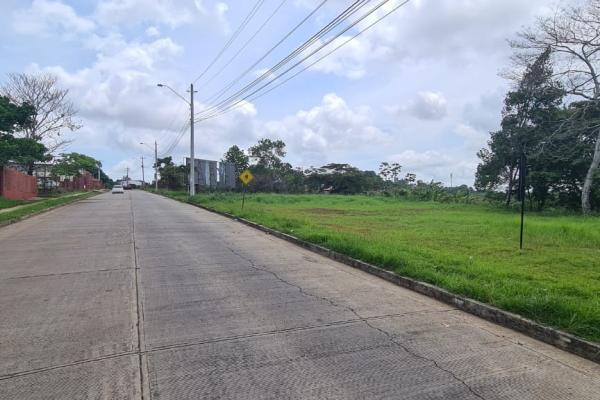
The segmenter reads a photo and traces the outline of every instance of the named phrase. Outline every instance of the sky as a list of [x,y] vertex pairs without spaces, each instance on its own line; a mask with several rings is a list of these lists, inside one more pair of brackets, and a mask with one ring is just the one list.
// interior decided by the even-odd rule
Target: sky
[[[321,166],[331,162],[348,163],[367,170],[377,170],[382,161],[401,163],[403,173],[415,173],[420,180],[448,183],[473,185],[478,150],[485,146],[490,132],[499,128],[503,99],[511,84],[498,74],[510,66],[511,49],[507,43],[521,28],[534,24],[537,17],[553,12],[557,4],[547,0],[413,0],[369,30],[285,84],[257,100],[247,101],[224,115],[195,123],[195,158],[219,160],[232,144],[246,149],[261,138],[283,139],[287,146],[286,161],[297,167]],[[82,128],[68,136],[74,141],[64,151],[82,152],[102,161],[104,170],[113,178],[121,178],[129,167],[130,178],[142,178],[141,157],[145,157],[146,179],[152,175],[153,143],[158,142],[159,156],[170,155],[179,163],[189,152],[189,130],[183,131],[190,117],[187,103],[157,83],[167,84],[186,98],[189,85],[208,67],[257,4],[259,8],[227,50],[195,84],[195,110],[201,111],[210,105],[209,98],[248,69],[236,89],[258,77],[300,45],[351,4],[351,0],[330,0],[260,63],[250,68],[323,0],[265,0],[261,2],[221,0],[71,0],[1,0],[0,5],[0,86],[9,72],[54,73],[76,107]],[[338,45],[399,4],[400,0],[390,0],[371,16],[331,44]]]

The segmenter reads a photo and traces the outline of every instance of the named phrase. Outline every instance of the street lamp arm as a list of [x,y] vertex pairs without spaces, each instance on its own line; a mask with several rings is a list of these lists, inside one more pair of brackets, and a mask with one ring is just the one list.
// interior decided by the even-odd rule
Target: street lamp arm
[[162,88],[166,88],[168,89],[177,96],[189,105],[190,105],[190,102],[187,100],[181,95],[169,86],[168,85],[159,83],[157,86]]
[[146,143],[142,142],[139,143],[139,144],[147,146],[147,147],[153,151],[154,151],[154,148],[150,145]]

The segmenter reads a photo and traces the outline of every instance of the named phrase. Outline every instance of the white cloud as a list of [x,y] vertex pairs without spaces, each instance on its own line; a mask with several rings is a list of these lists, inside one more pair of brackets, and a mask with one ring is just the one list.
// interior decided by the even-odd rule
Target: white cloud
[[265,123],[264,132],[265,136],[281,138],[288,144],[291,154],[295,154],[303,165],[323,163],[337,159],[345,152],[360,151],[365,151],[368,147],[380,145],[387,139],[387,135],[374,125],[370,109],[366,107],[353,108],[349,107],[345,100],[333,93],[324,96],[320,105],[314,107],[308,110],[302,110],[293,115]]
[[387,157],[387,161],[398,162],[402,165],[402,173],[415,173],[420,180],[434,180],[449,183],[451,173],[455,183],[472,185],[473,179],[473,175],[476,169],[477,163],[475,157],[466,158],[460,154],[448,151],[430,150],[421,152],[413,150],[405,150],[404,152]]
[[140,23],[147,22],[169,26],[171,28],[175,28],[182,25],[191,23],[199,17],[207,15],[208,12],[202,1],[176,0],[154,0],[150,1],[142,0],[105,0],[98,4],[95,11],[95,17],[101,24],[106,26],[133,25]]
[[45,33],[56,33],[72,35],[92,32],[96,26],[92,20],[78,16],[71,6],[65,4],[59,1],[45,0],[34,0],[29,8],[15,11],[13,15],[13,28],[17,33],[33,35]]
[[[350,40],[352,36],[340,36],[334,40],[323,49],[307,59],[306,64],[309,65],[316,61],[333,49],[341,45],[338,50],[310,67],[310,70],[333,74],[346,77],[353,80],[362,78],[367,73],[366,64],[367,60],[371,61],[382,58],[390,52],[390,48],[386,46],[382,46],[370,41]],[[324,41],[319,40],[306,51],[303,55],[307,56],[324,44]]]
[[434,92],[419,92],[417,98],[410,107],[410,112],[418,118],[426,120],[438,120],[444,118],[447,113],[447,102],[443,94]]
[[145,31],[146,35],[150,37],[153,37],[160,36],[160,31],[158,28],[154,26],[149,26]]
[[455,129],[456,134],[463,138],[465,143],[467,147],[471,149],[475,152],[484,147],[489,137],[488,133],[484,131],[480,131],[467,124],[461,123]]
[[443,94],[438,92],[424,91],[418,93],[416,97],[405,105],[397,106],[389,106],[385,107],[385,110],[393,114],[407,114],[422,120],[435,121],[443,119],[447,114],[447,101]]

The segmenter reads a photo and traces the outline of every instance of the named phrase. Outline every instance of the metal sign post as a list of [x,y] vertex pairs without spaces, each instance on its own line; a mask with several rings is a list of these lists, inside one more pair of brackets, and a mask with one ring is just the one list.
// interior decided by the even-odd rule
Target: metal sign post
[[523,250],[524,220],[525,202],[525,190],[526,168],[526,157],[524,148],[522,147],[520,158],[519,167],[519,190],[521,203],[520,228],[520,250]]
[[242,204],[241,209],[243,210],[245,202],[245,198],[246,188],[249,183],[254,179],[253,175],[250,170],[246,169],[240,174],[239,178],[243,185],[243,189]]

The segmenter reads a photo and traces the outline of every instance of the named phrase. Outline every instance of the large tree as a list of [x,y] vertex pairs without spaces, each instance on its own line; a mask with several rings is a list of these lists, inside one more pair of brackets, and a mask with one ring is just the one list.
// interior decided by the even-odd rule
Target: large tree
[[159,175],[160,177],[158,183],[160,187],[171,189],[181,189],[185,187],[187,182],[187,174],[188,168],[184,165],[175,165],[171,156],[162,158],[158,158],[157,162]]
[[48,161],[46,154],[47,149],[41,144],[31,139],[23,138],[15,138],[13,135],[0,133],[0,167],[5,165],[9,162],[13,162],[18,164],[27,166],[37,161]]
[[519,170],[519,159],[522,153],[528,154],[530,169],[535,172],[534,179],[536,193],[543,203],[552,183],[551,172],[545,159],[544,146],[559,120],[564,92],[560,84],[553,79],[553,71],[550,62],[550,49],[546,49],[529,65],[515,88],[506,95],[500,132],[492,132],[487,149],[482,149],[478,154],[481,161],[476,174],[476,187],[483,189],[493,189],[504,184],[507,189],[506,203],[510,203]]
[[31,105],[26,103],[20,104],[15,103],[5,96],[0,96],[0,132],[12,134],[16,131],[21,131],[31,126],[34,122],[35,110]]
[[55,176],[79,176],[82,171],[86,171],[95,176],[97,176],[98,169],[102,166],[101,162],[89,156],[75,152],[73,153],[69,153],[63,154],[61,159],[56,162],[52,169],[52,174]]
[[285,143],[281,140],[274,140],[266,138],[263,138],[255,145],[249,148],[248,152],[251,158],[253,158],[257,166],[268,168],[279,168],[283,163],[282,158],[286,156]]
[[249,157],[236,145],[232,145],[223,156],[223,161],[233,163],[235,167],[238,174],[248,168],[249,164]]
[[59,87],[57,77],[50,74],[40,74],[36,75],[20,73],[22,74],[9,74],[7,81],[0,89],[0,94],[9,98],[13,103],[30,105],[35,111],[32,123],[15,132],[17,136],[35,140],[45,145],[52,153],[62,148],[70,142],[65,136],[65,132],[78,130],[81,126],[75,119],[77,112],[68,97],[68,90]]
[[47,150],[44,145],[32,139],[24,138],[15,138],[12,133],[26,128],[33,124],[34,109],[28,104],[17,104],[11,101],[8,97],[0,96],[0,166],[13,162],[28,167],[37,161],[44,161],[48,159],[46,155]]
[[[521,32],[518,39],[511,43],[516,52],[514,58],[518,66],[526,65],[548,49],[551,51],[556,77],[560,78],[569,94],[576,96],[591,103],[596,107],[600,100],[600,0],[586,0],[583,4],[574,6],[567,6],[560,8],[554,13],[547,17],[540,18],[535,26]],[[589,158],[589,165],[584,180],[581,192],[581,204],[582,210],[586,215],[591,212],[591,195],[594,178],[600,165],[600,125],[591,123],[589,136],[593,138],[593,150]]]
[[318,191],[329,190],[334,193],[347,194],[357,194],[377,189],[381,186],[382,180],[374,171],[363,171],[351,165],[343,163],[331,163],[318,168],[311,168],[304,172],[307,174],[306,183],[311,190]]

